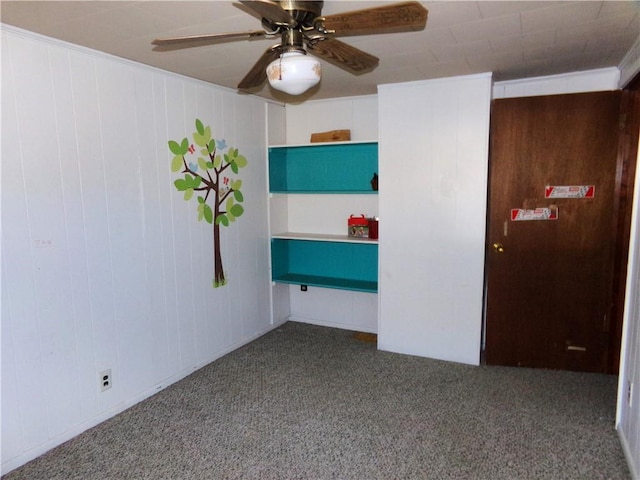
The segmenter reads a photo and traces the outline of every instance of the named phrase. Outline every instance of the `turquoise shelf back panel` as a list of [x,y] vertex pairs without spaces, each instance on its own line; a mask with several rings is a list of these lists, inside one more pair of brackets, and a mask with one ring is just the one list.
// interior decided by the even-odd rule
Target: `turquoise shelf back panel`
[[269,167],[270,191],[274,193],[284,192],[295,193],[378,193],[373,191],[370,182],[374,174],[378,172],[378,145],[374,142],[368,143],[344,144],[327,144],[269,148]]
[[378,249],[376,244],[369,244],[300,240],[272,239],[272,279],[277,282],[312,285],[333,288],[371,292],[377,292],[378,258]]

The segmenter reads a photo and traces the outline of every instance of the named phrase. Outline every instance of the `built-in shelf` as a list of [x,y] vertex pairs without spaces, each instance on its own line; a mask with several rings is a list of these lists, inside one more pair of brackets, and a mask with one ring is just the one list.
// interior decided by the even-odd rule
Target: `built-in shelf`
[[[376,194],[371,182],[378,169],[378,142],[340,142],[316,144],[275,146],[269,147],[269,189],[275,208],[279,209],[279,216],[285,215],[287,201],[281,203],[280,194],[290,195],[284,199],[295,203],[297,194],[324,194],[349,194]],[[271,246],[272,280],[278,283],[305,285],[373,293],[377,292],[378,262],[378,240],[323,233],[321,227],[319,233],[306,233],[287,231],[272,234]],[[314,215],[314,209],[322,209],[322,201],[310,207],[309,215]],[[295,229],[295,225],[278,224],[282,227]],[[346,230],[346,216],[339,221],[344,221]]]
[[269,148],[269,170],[270,192],[275,193],[378,193],[372,189],[371,180],[378,170],[378,146],[376,142],[364,142],[362,143],[341,143],[313,144],[301,146],[274,146]]
[[320,240],[273,238],[271,242],[272,265],[272,278],[274,282],[317,286],[329,288],[336,288],[377,293],[378,254],[378,247],[376,243],[351,242]]

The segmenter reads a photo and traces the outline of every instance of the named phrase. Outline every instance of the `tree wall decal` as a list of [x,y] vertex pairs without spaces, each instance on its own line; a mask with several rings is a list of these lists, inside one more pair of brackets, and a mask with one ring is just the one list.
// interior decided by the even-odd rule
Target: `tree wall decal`
[[[197,202],[197,215],[198,221],[204,220],[213,226],[214,258],[214,270],[213,287],[217,288],[226,284],[220,246],[220,225],[227,227],[245,212],[241,203],[245,200],[241,191],[242,180],[230,178],[231,173],[236,174],[247,165],[247,158],[239,154],[238,148],[227,148],[225,140],[215,140],[212,135],[210,126],[205,126],[200,119],[195,119],[196,131],[192,134],[193,144],[185,137],[180,143],[169,139],[168,148],[174,156],[171,162],[171,172],[184,174],[173,183],[178,191],[184,192],[184,199],[189,202],[196,194]],[[200,148],[198,153],[194,144]],[[213,207],[207,202],[213,202]]]

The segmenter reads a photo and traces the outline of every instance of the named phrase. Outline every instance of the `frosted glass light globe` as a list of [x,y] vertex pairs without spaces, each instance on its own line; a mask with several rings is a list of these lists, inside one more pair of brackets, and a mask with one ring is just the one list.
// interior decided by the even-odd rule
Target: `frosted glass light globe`
[[267,66],[266,71],[267,77],[272,87],[291,95],[298,95],[303,93],[318,83],[321,77],[321,64],[317,59],[300,52],[285,52],[277,59],[273,61]]

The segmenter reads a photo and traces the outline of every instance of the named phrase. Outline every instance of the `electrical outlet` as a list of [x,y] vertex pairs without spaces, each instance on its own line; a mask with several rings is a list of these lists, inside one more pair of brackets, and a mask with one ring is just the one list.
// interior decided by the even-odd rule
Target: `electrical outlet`
[[112,386],[112,376],[111,369],[108,369],[101,372],[99,372],[99,379],[100,391],[103,392],[111,388]]

